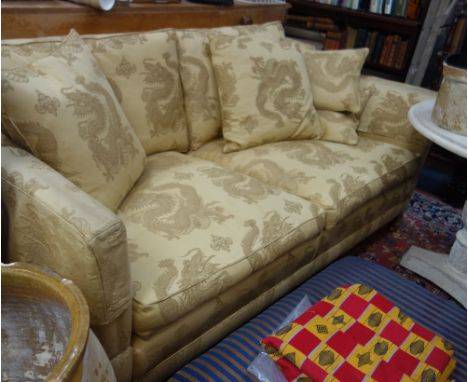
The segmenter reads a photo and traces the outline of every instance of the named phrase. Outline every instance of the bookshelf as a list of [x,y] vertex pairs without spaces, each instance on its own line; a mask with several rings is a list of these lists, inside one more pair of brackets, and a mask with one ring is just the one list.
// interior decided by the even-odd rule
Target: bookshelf
[[[368,46],[371,50],[365,66],[365,71],[374,74],[401,81],[405,79],[418,39],[421,30],[428,1],[419,3],[421,8],[417,19],[411,19],[406,17],[375,13],[366,10],[352,9],[340,6],[324,4],[307,0],[287,0],[291,6],[285,24],[306,29],[315,29],[325,34],[324,49],[334,49],[351,48],[363,46]],[[357,31],[358,36],[348,37]],[[336,40],[335,44],[326,40]]]

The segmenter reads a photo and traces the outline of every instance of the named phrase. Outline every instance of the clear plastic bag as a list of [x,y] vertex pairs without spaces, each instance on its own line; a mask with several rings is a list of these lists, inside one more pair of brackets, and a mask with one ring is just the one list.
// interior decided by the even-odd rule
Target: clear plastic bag
[[[248,371],[254,375],[260,382],[287,382],[281,371],[265,352],[260,352],[248,367]],[[304,313],[308,309],[312,306],[312,305],[307,296],[304,296],[301,300],[290,313],[274,331],[275,332],[288,324]]]

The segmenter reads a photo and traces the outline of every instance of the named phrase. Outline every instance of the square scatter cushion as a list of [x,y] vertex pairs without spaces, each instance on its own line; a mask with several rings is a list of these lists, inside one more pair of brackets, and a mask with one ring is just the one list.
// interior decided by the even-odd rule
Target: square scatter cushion
[[313,103],[312,93],[303,57],[296,45],[288,41],[274,42],[262,39],[250,38],[239,38],[233,39],[227,36],[210,37],[210,44],[213,66],[220,97],[224,138],[225,142],[224,151],[230,152],[271,142],[298,139],[318,139],[324,134]]
[[358,113],[361,109],[360,91],[359,84],[361,75],[361,71],[369,51],[368,48],[339,50],[331,51],[319,51],[308,48],[305,44],[301,44],[301,50],[303,53],[307,68],[314,100],[314,104],[317,109],[321,109],[333,111],[346,111],[354,113]]
[[235,27],[227,27],[208,29],[190,29],[177,31],[178,47],[181,79],[184,91],[185,108],[190,137],[190,145],[192,150],[196,150],[204,144],[221,135],[221,120],[220,105],[217,86],[212,66],[209,40],[209,36],[224,35],[232,39],[237,38],[254,38],[279,41],[285,38],[283,28],[280,22],[272,22],[267,24]]
[[167,151],[187,151],[189,147],[188,133],[183,103],[183,94],[180,79],[176,37],[174,31],[158,31],[154,32],[134,33],[101,37],[89,37],[85,39],[111,85],[130,123],[148,155],[158,152]]
[[28,66],[2,71],[2,97],[4,125],[12,136],[20,140],[20,144],[24,146],[37,157],[58,171],[86,192],[90,194],[110,209],[115,210],[144,169],[145,153],[118,102],[106,78],[86,45],[76,32],[72,31],[53,53],[34,62]]

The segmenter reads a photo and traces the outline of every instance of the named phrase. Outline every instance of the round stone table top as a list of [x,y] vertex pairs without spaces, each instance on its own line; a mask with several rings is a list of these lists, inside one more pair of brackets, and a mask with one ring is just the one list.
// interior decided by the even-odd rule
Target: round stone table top
[[467,137],[444,129],[435,124],[431,119],[432,111],[435,104],[435,99],[431,99],[429,100],[423,101],[416,104],[411,107],[408,113],[408,119],[416,130],[422,135],[436,144],[455,154],[465,158],[467,157]]

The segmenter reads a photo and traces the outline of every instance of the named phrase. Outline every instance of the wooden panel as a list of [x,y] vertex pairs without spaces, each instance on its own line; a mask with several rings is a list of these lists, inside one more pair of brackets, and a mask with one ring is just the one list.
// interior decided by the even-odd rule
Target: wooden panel
[[288,7],[286,4],[263,5],[237,4],[233,6],[217,6],[191,3],[184,1],[178,4],[130,3],[119,3],[109,12],[100,11],[92,8],[59,0],[41,1],[7,1],[2,1],[2,39],[65,35],[72,27],[81,34],[106,33],[140,31],[172,27],[177,28],[194,28],[227,26],[254,23],[261,23],[277,20],[283,21]]

